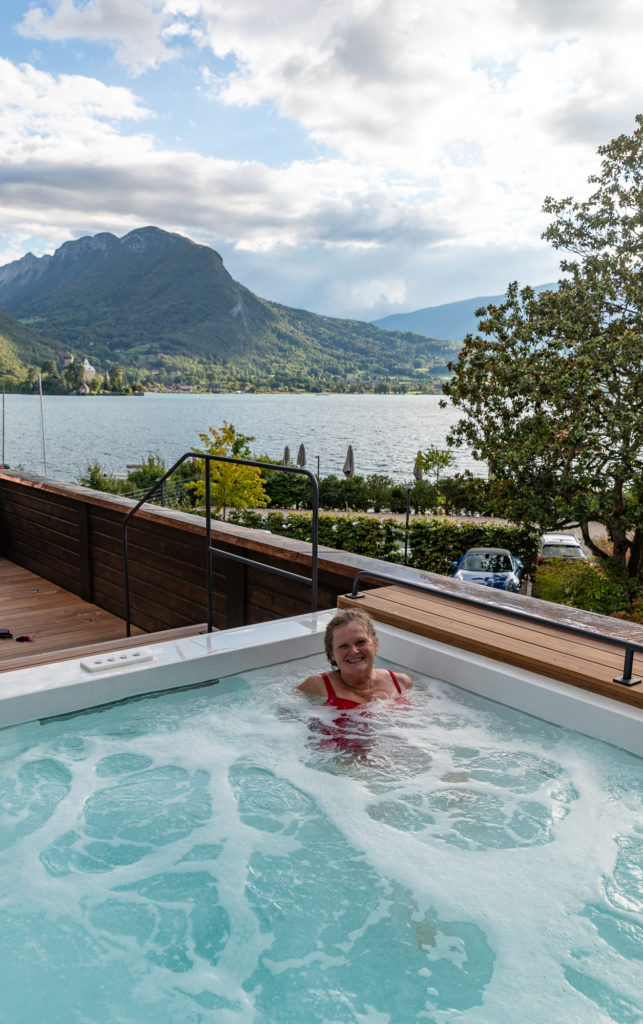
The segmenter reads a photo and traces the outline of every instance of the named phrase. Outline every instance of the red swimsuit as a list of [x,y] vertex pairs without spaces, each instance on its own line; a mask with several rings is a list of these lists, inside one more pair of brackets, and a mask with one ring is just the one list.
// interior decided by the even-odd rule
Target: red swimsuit
[[[326,689],[328,697],[326,702],[326,706],[331,706],[342,710],[353,709],[359,707],[363,707],[364,703],[349,700],[344,698],[338,697],[335,692],[329,677],[326,673],[321,673]],[[388,670],[399,694],[402,695],[402,690],[394,673],[390,670]]]

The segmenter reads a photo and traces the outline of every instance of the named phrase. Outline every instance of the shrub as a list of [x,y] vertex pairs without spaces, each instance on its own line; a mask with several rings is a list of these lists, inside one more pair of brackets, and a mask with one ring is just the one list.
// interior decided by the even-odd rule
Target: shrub
[[119,483],[111,474],[107,474],[103,472],[98,462],[88,465],[85,472],[78,477],[78,483],[86,487],[101,491],[112,493],[119,493]]
[[378,514],[381,510],[390,508],[390,493],[393,485],[391,480],[388,476],[380,474],[372,474],[366,478],[366,483],[368,507]]
[[279,508],[301,507],[310,508],[312,500],[312,487],[308,478],[301,474],[262,470],[265,483],[265,489],[269,499],[269,506]]
[[411,491],[410,497],[412,506],[415,514],[423,514],[436,510],[439,503],[437,485],[424,480],[420,480],[416,482]]
[[334,509],[342,507],[341,485],[342,481],[335,475],[330,475],[323,478],[319,481],[319,499],[320,507],[326,509]]
[[522,561],[527,574],[533,574],[539,545],[539,536],[535,530],[524,526],[459,522],[449,520],[425,519],[412,522],[409,531],[411,564],[418,568],[447,575],[452,573],[452,565],[468,548],[481,546],[507,548]]
[[641,600],[636,594],[633,583],[622,570],[607,563],[584,560],[552,559],[544,562],[538,567],[534,583],[534,596],[553,602],[608,615],[626,613],[619,617],[629,617]]
[[[533,569],[538,549],[539,538],[537,534],[523,527],[464,523],[455,523],[447,520],[425,519],[410,523],[409,564],[418,568],[449,575],[452,563],[471,546],[507,547],[523,561],[527,572]],[[319,542],[323,545],[393,562],[401,562],[405,535],[404,525],[392,519],[379,519],[368,516],[322,513],[319,518]],[[270,512],[264,517],[250,510],[236,511],[231,521],[253,528],[265,528],[276,534],[311,541],[311,513]]]

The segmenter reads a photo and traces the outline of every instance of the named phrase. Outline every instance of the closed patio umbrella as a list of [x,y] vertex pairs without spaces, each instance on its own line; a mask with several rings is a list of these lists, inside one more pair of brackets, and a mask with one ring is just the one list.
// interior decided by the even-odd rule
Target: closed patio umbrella
[[354,456],[353,452],[352,445],[349,444],[346,458],[343,469],[344,474],[348,477],[352,477],[355,475],[355,471]]
[[304,468],[306,464],[306,455],[305,448],[303,443],[301,443],[298,452],[296,465],[300,468]]
[[284,453],[281,465],[286,466],[291,466],[290,450],[288,446],[285,446]]

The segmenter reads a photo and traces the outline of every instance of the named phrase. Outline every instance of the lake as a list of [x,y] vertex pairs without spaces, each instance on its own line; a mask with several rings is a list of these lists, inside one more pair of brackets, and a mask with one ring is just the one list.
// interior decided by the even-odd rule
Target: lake
[[[139,397],[111,396],[44,396],[42,401],[47,475],[55,479],[74,481],[95,461],[106,472],[125,474],[127,464],[136,463],[153,451],[159,453],[169,466],[185,452],[199,445],[199,434],[228,421],[241,433],[253,435],[252,453],[281,461],[287,444],[294,462],[300,443],[306,446],[307,468],[317,472],[317,459],[321,475],[341,474],[349,443],[353,445],[356,474],[363,476],[381,472],[400,482],[411,480],[416,452],[431,445],[446,447],[446,434],[461,415],[451,406],[441,410],[438,395],[185,394],[148,394]],[[45,476],[40,399],[38,395],[6,395],[0,428],[2,463]],[[455,451],[455,469],[484,474],[485,465],[475,462],[468,451]]]

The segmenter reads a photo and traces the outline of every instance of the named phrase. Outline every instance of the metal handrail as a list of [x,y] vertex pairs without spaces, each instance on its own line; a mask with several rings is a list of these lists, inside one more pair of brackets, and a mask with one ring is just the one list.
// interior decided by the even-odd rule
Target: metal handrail
[[[207,627],[207,632],[212,632],[212,573],[211,560],[213,554],[260,568],[296,580],[311,584],[311,611],[317,611],[318,589],[318,547],[319,491],[317,477],[310,471],[303,468],[189,451],[183,454],[163,476],[159,478],[124,518],[122,526],[126,636],[131,637],[130,594],[127,531],[131,519],[156,491],[162,488],[166,480],[189,458],[207,462],[207,468],[205,476],[206,521]],[[215,547],[210,543],[212,530],[210,462],[220,462],[266,470],[300,474],[309,478],[312,488],[312,532],[311,577],[304,576]]]
[[344,596],[356,599],[364,597],[364,593],[359,593],[358,586],[360,579],[367,578],[408,587],[415,590],[437,594],[441,597],[468,605],[494,610],[521,620],[546,625],[572,634],[590,638],[625,649],[623,676],[613,678],[615,682],[629,687],[641,683],[640,679],[632,676],[634,651],[643,652],[643,644],[618,638],[564,623],[560,623],[548,618],[503,605],[492,608],[490,602],[470,596],[446,591],[429,583],[421,583],[391,574],[380,573],[361,569],[354,578],[351,592]]

